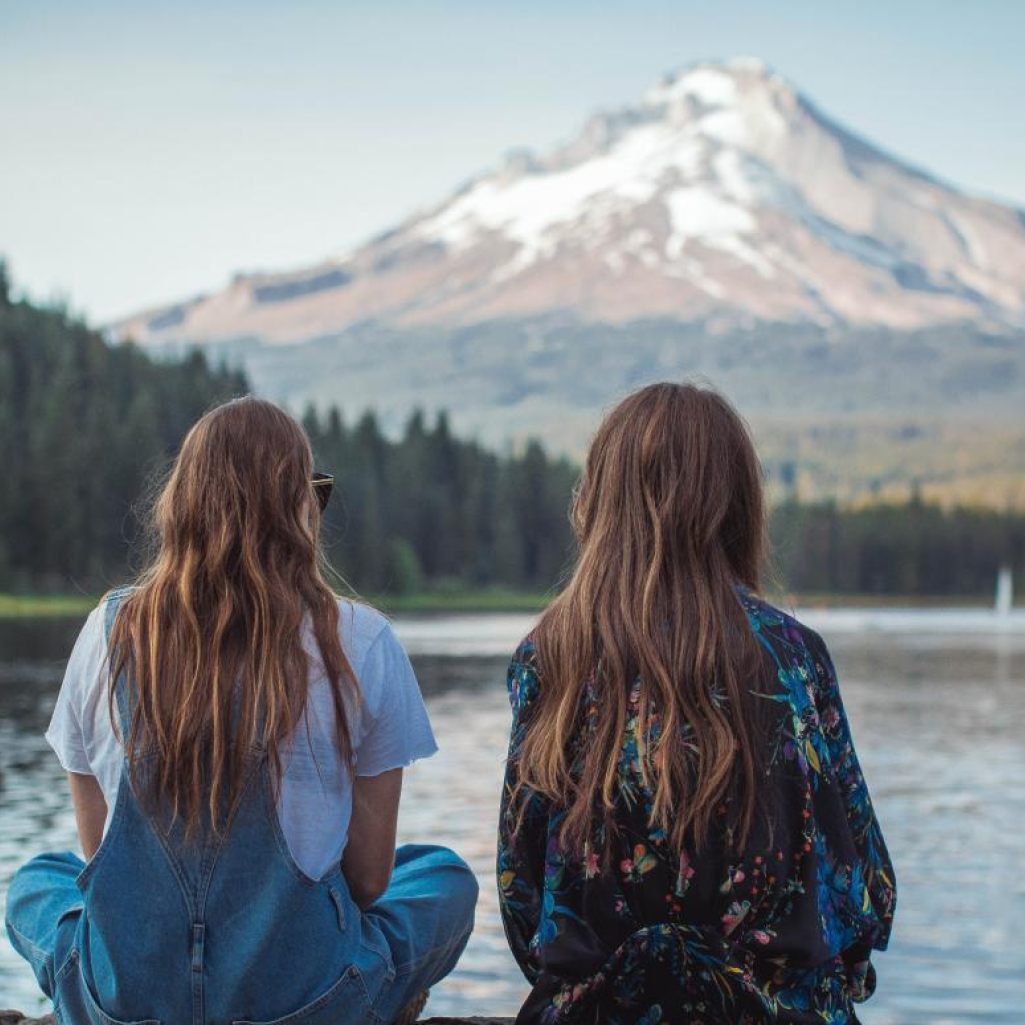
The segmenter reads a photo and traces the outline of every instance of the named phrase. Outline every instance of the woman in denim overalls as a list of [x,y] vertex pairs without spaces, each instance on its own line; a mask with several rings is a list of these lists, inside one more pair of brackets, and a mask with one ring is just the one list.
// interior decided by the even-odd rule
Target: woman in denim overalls
[[156,508],[159,553],[136,587],[111,592],[89,619],[74,652],[48,736],[69,773],[86,863],[71,853],[40,855],[22,868],[11,884],[7,904],[7,931],[66,1025],[121,1023],[327,1025],[413,1021],[427,989],[452,970],[471,932],[478,885],[465,863],[444,847],[394,846],[402,767],[436,748],[409,663],[384,618],[367,608],[336,600],[318,571],[318,518],[330,481],[314,478],[309,445],[298,423],[271,404],[247,397],[213,410],[190,431]]

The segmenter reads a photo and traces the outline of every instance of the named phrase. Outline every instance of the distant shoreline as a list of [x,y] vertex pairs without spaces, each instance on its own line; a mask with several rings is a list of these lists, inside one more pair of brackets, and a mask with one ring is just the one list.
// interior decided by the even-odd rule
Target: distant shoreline
[[[368,602],[390,614],[432,614],[519,613],[540,612],[552,598],[552,594],[500,589],[450,590],[403,595],[361,596]],[[812,609],[817,608],[991,608],[994,601],[986,595],[920,596],[898,595],[784,594],[767,597],[786,608]],[[96,605],[100,596],[72,595],[22,595],[0,594],[0,620],[28,618],[68,618],[85,617]]]
[[[483,589],[479,590],[426,592],[408,595],[362,595],[358,597],[388,613],[454,613],[535,612],[542,610],[550,599],[550,595],[501,589]],[[85,617],[97,604],[102,595],[16,595],[0,593],[0,619],[36,618]]]

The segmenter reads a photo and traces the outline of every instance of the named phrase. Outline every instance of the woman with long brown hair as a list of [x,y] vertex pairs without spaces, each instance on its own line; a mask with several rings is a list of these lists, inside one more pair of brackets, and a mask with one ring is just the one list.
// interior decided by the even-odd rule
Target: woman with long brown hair
[[519,1022],[684,1023],[855,1023],[854,1004],[869,997],[876,983],[869,952],[887,944],[895,903],[894,875],[852,743],[832,663],[820,636],[757,596],[767,549],[760,467],[743,421],[723,398],[707,388],[665,383],[642,388],[611,410],[593,439],[571,515],[580,548],[572,577],[513,657],[508,682],[514,717],[501,812],[498,869],[501,907],[509,945],[532,986]]
[[387,621],[370,607],[335,597],[322,576],[318,525],[332,479],[314,472],[309,441],[298,423],[271,403],[248,397],[215,408],[187,436],[155,508],[156,556],[134,587],[110,592],[88,619],[72,654],[47,737],[68,772],[85,862],[72,853],[41,855],[16,874],[7,897],[7,926],[14,946],[28,959],[63,1023],[278,1023],[292,1025],[412,1021],[428,987],[453,969],[471,931],[478,886],[466,864],[444,847],[394,846],[403,767],[437,750],[411,664]]

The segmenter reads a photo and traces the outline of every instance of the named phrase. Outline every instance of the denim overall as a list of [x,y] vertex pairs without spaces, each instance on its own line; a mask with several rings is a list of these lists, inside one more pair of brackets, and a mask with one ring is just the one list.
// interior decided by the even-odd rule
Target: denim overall
[[[335,1025],[391,1022],[417,993],[435,983],[454,967],[472,928],[477,885],[467,865],[445,848],[414,845],[400,847],[389,892],[363,914],[352,899],[339,866],[317,881],[306,876],[293,861],[280,828],[267,760],[252,758],[241,803],[227,835],[217,840],[208,828],[186,844],[180,822],[171,826],[145,815],[129,783],[126,761],[110,825],[99,849],[87,865],[71,853],[40,855],[19,871],[9,889],[7,915],[11,942],[30,962],[62,1025],[254,1025]],[[131,718],[124,678],[115,687],[123,737]],[[126,591],[107,597],[107,635]]]

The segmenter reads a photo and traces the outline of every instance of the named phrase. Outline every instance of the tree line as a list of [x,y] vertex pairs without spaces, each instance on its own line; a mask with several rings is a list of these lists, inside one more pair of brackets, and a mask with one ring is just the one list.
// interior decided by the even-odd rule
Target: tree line
[[914,493],[903,503],[876,504],[850,510],[829,502],[803,505],[791,500],[774,508],[770,527],[778,578],[787,589],[799,594],[961,596],[983,597],[993,595],[997,571],[1004,566],[1011,568],[1020,590],[1025,577],[1025,516],[1020,512],[967,507],[946,509],[924,502]]
[[[145,494],[161,479],[188,428],[212,405],[249,391],[244,374],[211,366],[199,351],[179,360],[156,361],[131,344],[111,345],[76,317],[14,298],[4,264],[0,266],[0,592],[99,592],[129,576],[140,561]],[[565,511],[576,470],[566,460],[549,458],[537,443],[504,458],[452,435],[445,413],[428,425],[423,413],[413,413],[400,440],[388,440],[372,413],[347,426],[336,407],[321,417],[312,409],[303,418],[320,467],[337,474],[336,494],[325,515],[324,534],[331,559],[342,575],[361,593],[407,593],[428,587],[492,585],[541,591],[551,587],[569,557],[571,539]]]
[[127,553],[138,534],[132,510],[147,477],[166,464],[189,426],[212,404],[247,388],[243,375],[210,367],[199,352],[173,363],[157,363],[131,344],[111,346],[80,320],[59,309],[46,309],[12,298],[6,270],[0,266],[0,591],[100,591],[124,576]]
[[[167,468],[187,428],[214,403],[248,391],[243,374],[212,365],[198,352],[176,361],[155,361],[131,344],[112,345],[68,313],[14,300],[1,262],[0,266],[0,592],[97,592],[125,579],[137,561],[139,495]],[[573,543],[567,515],[578,468],[532,441],[522,451],[499,455],[453,434],[446,414],[413,412],[399,438],[389,438],[371,412],[350,422],[335,407],[302,415],[319,468],[336,475],[336,494],[325,513],[324,534],[331,561],[357,591],[367,594],[408,594],[426,590],[501,587],[545,593],[557,587],[572,559]],[[905,503],[853,508],[784,502],[770,518],[777,580],[793,593],[948,596],[990,594],[998,567],[1008,565],[1025,576],[1025,514],[981,509],[944,510],[913,497]]]
[[388,440],[373,413],[367,413],[349,427],[336,406],[322,417],[311,407],[302,418],[320,467],[336,476],[335,493],[325,512],[323,528],[328,553],[333,563],[360,592],[410,594],[426,588],[499,586],[545,592],[556,584],[572,555],[572,537],[566,513],[577,471],[566,459],[551,459],[537,442],[528,443],[523,453],[501,456],[453,435],[444,411],[429,424],[422,410],[413,412],[399,440]]

